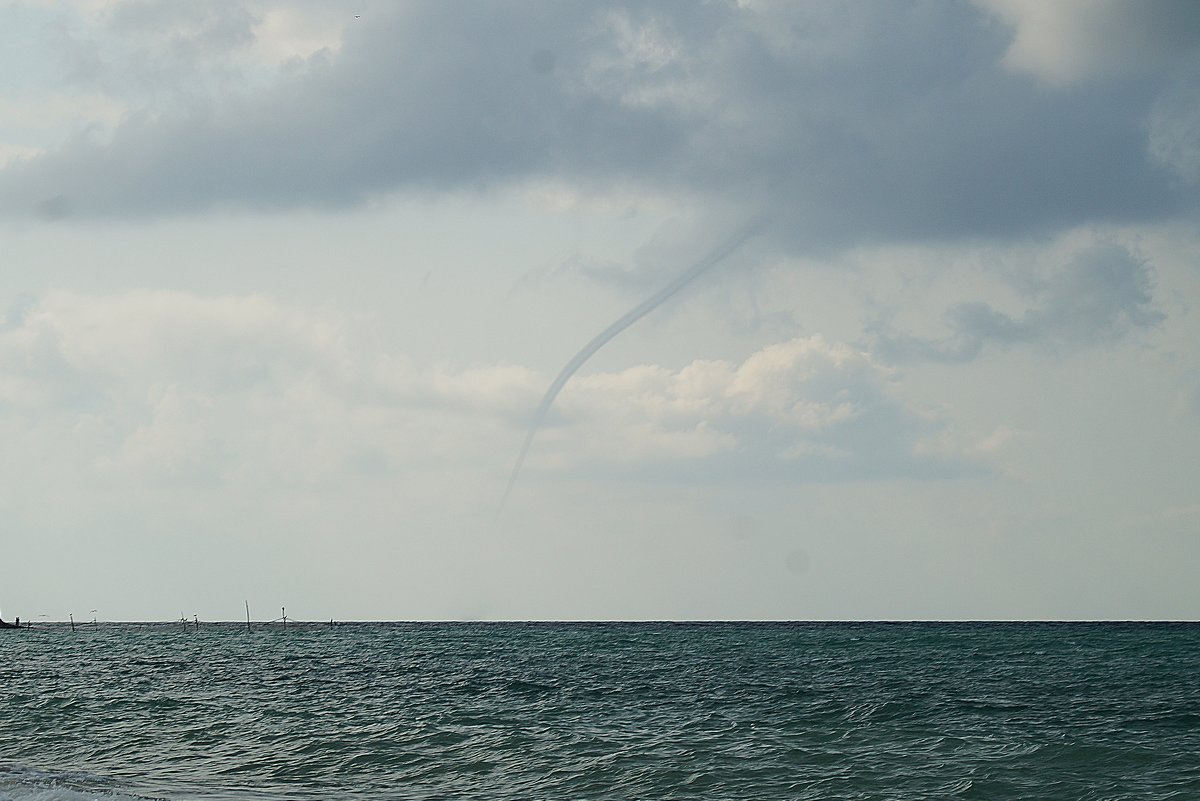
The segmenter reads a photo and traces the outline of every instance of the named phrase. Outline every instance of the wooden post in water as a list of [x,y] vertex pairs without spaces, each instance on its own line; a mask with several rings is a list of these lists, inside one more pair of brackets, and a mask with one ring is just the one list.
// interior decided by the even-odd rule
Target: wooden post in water
[[198,633],[199,629],[198,614],[194,616],[195,624],[195,628]]
[[247,631],[249,632],[251,631],[250,616],[248,605],[248,601],[249,600],[245,601],[246,611],[246,617]]
[[283,626],[286,631],[287,626],[287,622],[286,609],[285,607],[281,607],[282,619]]
[[73,619],[73,613],[69,614],[71,629],[73,633],[75,630],[75,625]]

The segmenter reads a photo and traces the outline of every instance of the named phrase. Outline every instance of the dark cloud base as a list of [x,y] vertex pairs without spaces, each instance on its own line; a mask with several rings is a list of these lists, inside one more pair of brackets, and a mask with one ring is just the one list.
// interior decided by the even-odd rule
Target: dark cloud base
[[347,207],[394,193],[433,195],[544,180],[563,181],[593,192],[619,188],[679,195],[770,218],[775,241],[808,252],[860,243],[1043,234],[1085,223],[1164,219],[1195,208],[1197,189],[1148,154],[1146,120],[1170,82],[1166,69],[1053,90],[1001,63],[1014,31],[976,6],[954,2],[886,5],[806,4],[740,8],[732,3],[643,5],[598,2],[547,5],[410,3],[372,7],[368,23],[348,27],[343,47],[281,77],[273,88],[248,96],[225,95],[134,113],[103,142],[82,136],[34,160],[14,163],[0,173],[0,212],[52,219],[190,214],[214,208],[274,209]]

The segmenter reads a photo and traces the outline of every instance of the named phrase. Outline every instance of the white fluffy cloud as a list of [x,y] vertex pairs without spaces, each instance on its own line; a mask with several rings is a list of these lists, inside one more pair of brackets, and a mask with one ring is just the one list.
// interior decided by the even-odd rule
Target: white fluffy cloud
[[[285,306],[260,296],[204,297],[186,293],[143,291],[102,297],[55,292],[14,312],[0,336],[0,407],[3,417],[30,449],[48,451],[35,440],[49,425],[92,431],[78,443],[82,453],[59,452],[105,471],[122,471],[161,483],[298,482],[351,477],[359,470],[402,472],[420,465],[466,463],[490,465],[499,473],[514,455],[519,432],[547,379],[515,365],[431,370],[372,346],[353,320]],[[666,475],[718,471],[765,481],[777,476],[844,477],[928,470],[919,443],[939,429],[936,421],[907,409],[889,394],[889,373],[864,352],[814,336],[767,346],[740,362],[697,360],[677,370],[651,365],[580,376],[568,386],[534,450],[530,466],[542,472],[646,464]]]
[[756,351],[742,361],[698,360],[677,369],[641,365],[615,373],[578,376],[560,395],[557,412],[536,443],[532,464],[558,467],[578,461],[591,471],[607,463],[658,477],[702,477],[751,482],[843,479],[888,476],[918,476],[976,469],[947,448],[935,460],[923,443],[942,429],[942,423],[932,415],[911,409],[892,394],[892,373],[861,350],[814,335],[777,343]]
[[[105,469],[128,468],[150,479],[219,481],[230,478],[255,483],[270,475],[287,482],[335,478],[369,462],[377,469],[401,469],[413,463],[463,458],[474,439],[515,414],[520,402],[538,390],[531,372],[504,367],[447,373],[417,368],[368,344],[372,340],[350,320],[336,315],[287,307],[261,296],[204,297],[187,293],[142,291],[108,296],[53,293],[14,312],[0,336],[0,405],[9,424],[35,432],[50,419],[67,426],[101,427],[94,451],[77,455]],[[435,429],[438,413],[457,415],[452,437]],[[29,449],[39,449],[28,432]]]

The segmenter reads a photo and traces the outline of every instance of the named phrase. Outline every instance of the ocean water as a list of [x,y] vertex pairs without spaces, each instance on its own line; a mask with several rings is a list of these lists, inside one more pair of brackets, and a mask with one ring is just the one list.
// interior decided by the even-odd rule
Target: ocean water
[[20,801],[160,799],[1152,799],[1200,799],[1200,625],[1177,624],[463,624],[263,625],[248,633],[244,625],[116,624],[0,632],[0,799]]

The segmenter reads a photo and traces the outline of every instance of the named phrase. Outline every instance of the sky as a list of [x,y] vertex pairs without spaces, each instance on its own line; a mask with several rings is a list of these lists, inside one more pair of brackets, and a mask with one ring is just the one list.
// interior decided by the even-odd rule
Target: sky
[[389,0],[3,0],[0,4],[0,475],[0,611],[7,620],[213,620],[289,616],[296,619],[1198,619],[1200,599],[1200,7],[1189,0],[979,0],[975,2],[393,2]]

